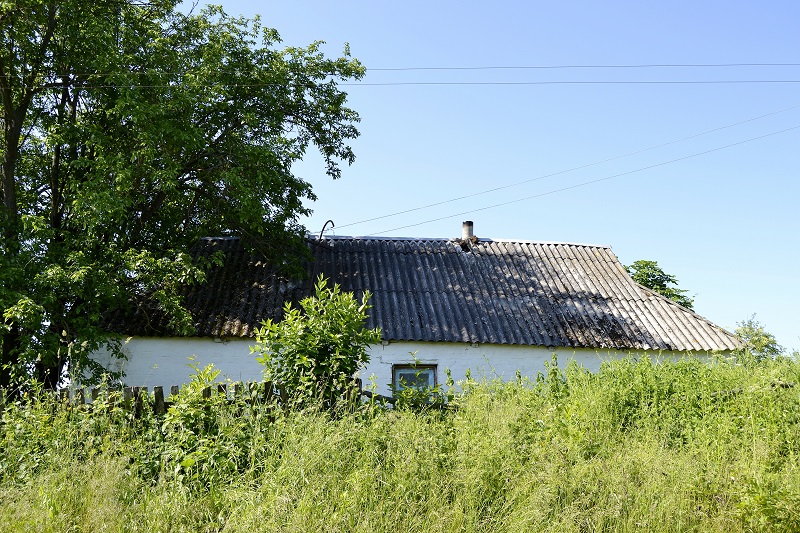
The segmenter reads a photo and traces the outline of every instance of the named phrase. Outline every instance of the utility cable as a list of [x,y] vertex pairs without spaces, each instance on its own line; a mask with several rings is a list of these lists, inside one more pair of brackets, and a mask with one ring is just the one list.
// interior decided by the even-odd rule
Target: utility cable
[[800,128],[800,125],[770,133],[697,153],[639,168],[634,170],[580,183],[573,185],[513,200],[449,215],[382,231],[372,235],[380,235],[391,232],[418,226],[430,223],[470,214],[472,213],[509,205],[569,190],[605,181],[681,161],[751,142],[790,131]]
[[574,81],[558,80],[560,81],[534,81],[500,82],[366,82],[340,83],[336,85],[353,87],[360,86],[522,86],[545,85],[681,85],[704,84],[791,84],[800,83],[800,80],[655,80],[651,81],[637,80],[603,81],[592,80]]
[[[483,66],[442,66],[420,67],[396,67],[374,68],[366,67],[368,72],[373,71],[399,72],[404,71],[458,71],[481,70],[537,70],[560,69],[630,69],[663,68],[720,68],[743,67],[793,67],[800,66],[800,63],[709,63],[705,64],[645,64],[569,65],[495,66],[491,65]],[[99,77],[115,75],[161,75],[186,74],[186,71],[152,70],[141,70],[126,72],[98,72],[51,74],[50,77],[60,78],[71,77]],[[13,74],[0,75],[0,78],[8,78],[20,76]],[[220,70],[216,72],[233,74],[236,72]]]
[[[343,82],[336,83],[336,87],[419,86],[533,86],[556,85],[721,85],[744,84],[799,84],[800,80],[786,79],[766,79],[764,80],[619,80],[615,81],[603,80],[585,80],[573,81],[565,80],[543,81],[512,81],[506,82],[496,81],[474,82]],[[197,89],[214,87],[237,88],[286,87],[299,87],[314,88],[320,86],[313,84],[287,83],[229,83],[223,82],[201,83],[177,83],[153,84],[119,83],[82,84],[71,86],[71,90],[99,89],[106,88],[151,89],[175,89],[183,87]],[[63,90],[63,84],[55,82],[42,85],[22,85],[30,89],[44,89]]]
[[730,124],[715,128],[699,133],[653,146],[634,151],[560,171],[473,193],[425,205],[367,219],[340,225],[338,229],[389,218],[414,212],[433,207],[439,206],[461,200],[483,195],[537,181],[594,166],[667,146],[740,125],[799,108],[800,104]]
[[452,67],[407,67],[385,68],[367,68],[368,71],[457,71],[480,70],[520,70],[553,69],[612,69],[623,68],[627,69],[644,68],[699,68],[736,67],[791,67],[800,66],[800,63],[723,63],[719,64],[629,64],[607,65],[544,65],[522,66],[474,66]]

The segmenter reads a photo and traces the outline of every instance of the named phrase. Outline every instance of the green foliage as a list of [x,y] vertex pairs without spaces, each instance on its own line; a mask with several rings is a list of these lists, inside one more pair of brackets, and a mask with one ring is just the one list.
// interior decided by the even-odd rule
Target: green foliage
[[222,483],[244,471],[249,466],[248,453],[254,436],[247,432],[258,427],[266,414],[275,411],[275,405],[248,406],[245,396],[231,397],[218,390],[217,378],[220,372],[211,365],[201,368],[193,364],[194,373],[190,382],[181,388],[179,394],[170,398],[171,404],[160,425],[157,446],[150,454],[148,477],[171,481],[194,490],[204,490],[208,487]]
[[510,383],[469,381],[456,410],[365,409],[335,417],[313,410],[288,411],[216,395],[203,399],[202,390],[214,379],[214,368],[198,369],[194,382],[180,393],[168,415],[159,418],[147,411],[137,420],[105,399],[95,408],[67,408],[54,396],[36,392],[0,411],[0,528],[4,531],[387,531],[479,532],[574,531],[715,531],[729,533],[752,531],[797,531],[800,526],[800,397],[797,384],[800,362],[787,358],[767,359],[751,367],[723,360],[706,363],[696,359],[656,362],[647,358],[608,361],[594,374],[571,363],[562,368],[554,361],[538,379],[520,378]]
[[625,266],[625,269],[635,282],[642,285],[692,311],[694,300],[685,294],[689,291],[677,288],[678,280],[672,275],[666,274],[658,265],[656,261],[638,260],[631,265]]
[[739,326],[735,329],[735,333],[742,345],[735,351],[735,355],[743,360],[748,360],[763,361],[763,360],[776,357],[784,353],[784,348],[778,344],[776,338],[770,333],[765,330],[763,325],[755,319],[755,314],[748,319],[737,324]]
[[[416,372],[415,383],[400,383],[398,388],[393,382],[390,387],[392,394],[396,401],[395,408],[403,410],[408,409],[420,411],[430,409],[441,409],[455,407],[454,401],[456,397],[454,390],[454,380],[449,369],[445,369],[446,379],[444,384],[438,383],[421,386],[417,385],[421,380],[421,369]],[[419,366],[420,362],[417,356],[417,352],[412,352],[413,363],[409,366],[413,368]]]
[[300,310],[287,303],[283,318],[276,323],[269,319],[256,334],[257,343],[251,350],[261,354],[256,358],[264,367],[265,379],[273,381],[286,388],[295,404],[306,406],[322,405],[327,408],[335,407],[348,397],[353,385],[353,376],[370,360],[366,347],[380,341],[380,332],[378,328],[371,330],[364,327],[370,294],[366,291],[360,304],[351,293],[343,292],[337,284],[327,289],[327,281],[320,276],[315,286],[315,296],[300,300]]
[[185,252],[200,236],[241,234],[247,246],[288,267],[302,255],[304,233],[297,217],[309,213],[304,201],[315,199],[310,184],[293,172],[293,166],[312,146],[320,150],[329,176],[340,177],[339,162],[352,163],[355,157],[347,142],[357,136],[358,115],[346,106],[346,95],[336,86],[338,81],[361,78],[365,69],[344,50],[343,57],[328,59],[320,51],[320,43],[282,49],[277,31],[262,27],[260,20],[231,17],[215,6],[185,15],[174,0],[131,1],[21,0],[0,4],[0,167],[0,386],[20,385],[32,379],[54,388],[68,372],[98,371],[87,356],[104,341],[103,312],[142,300],[152,302],[170,318],[174,332],[189,333],[193,326],[178,297],[181,286],[204,281],[204,265],[192,264]]

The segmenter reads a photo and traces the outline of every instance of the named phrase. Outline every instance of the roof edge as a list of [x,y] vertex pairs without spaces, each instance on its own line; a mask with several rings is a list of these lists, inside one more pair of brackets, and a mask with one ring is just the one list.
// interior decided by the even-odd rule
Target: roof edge
[[[443,237],[439,238],[431,237],[401,237],[371,236],[367,235],[363,236],[325,235],[320,240],[319,235],[308,234],[308,239],[313,241],[326,240],[365,240],[388,241],[410,241],[433,242],[451,242],[461,240],[457,237]],[[527,244],[556,245],[577,246],[598,248],[611,249],[611,245],[570,242],[516,239],[497,239],[478,237],[478,242],[493,243],[510,243]]]
[[657,292],[634,281],[633,283],[640,289],[651,295],[652,295],[660,299],[669,305],[677,307],[686,312],[692,315],[696,318],[704,322],[710,326],[726,334],[738,345],[740,343],[736,334],[717,324],[705,317],[685,307]]

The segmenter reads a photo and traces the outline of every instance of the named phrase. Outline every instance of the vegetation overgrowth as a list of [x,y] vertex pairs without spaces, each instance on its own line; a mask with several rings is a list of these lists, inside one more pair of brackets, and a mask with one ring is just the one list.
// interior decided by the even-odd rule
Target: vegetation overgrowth
[[532,380],[464,382],[451,410],[387,409],[369,404],[334,414],[325,409],[283,410],[274,406],[229,401],[219,395],[202,399],[202,390],[215,373],[204,369],[182,391],[164,417],[145,412],[139,419],[101,396],[91,408],[67,408],[49,394],[34,395],[5,407],[0,426],[0,528],[4,531],[416,531],[800,531],[800,384],[800,362],[790,357],[760,361],[702,361],[691,359],[656,364],[647,359],[606,362],[598,373],[589,373],[572,364],[563,369],[556,364]]
[[365,325],[371,294],[366,290],[360,303],[352,292],[342,291],[338,283],[328,288],[326,279],[320,276],[315,285],[315,295],[300,300],[299,307],[293,307],[290,301],[286,303],[281,321],[266,320],[256,332],[256,343],[250,351],[259,354],[256,359],[264,368],[264,379],[281,384],[292,395],[289,399],[292,405],[299,408],[320,403],[329,408],[336,408],[337,400],[348,397],[346,391],[352,387],[353,376],[369,362],[368,345],[379,343],[381,339],[380,328],[367,329]]

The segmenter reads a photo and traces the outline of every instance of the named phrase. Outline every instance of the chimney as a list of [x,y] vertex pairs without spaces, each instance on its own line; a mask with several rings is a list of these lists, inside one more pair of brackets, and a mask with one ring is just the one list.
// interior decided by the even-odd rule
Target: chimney
[[464,221],[462,224],[462,240],[466,241],[470,241],[474,237],[473,230],[473,221]]

